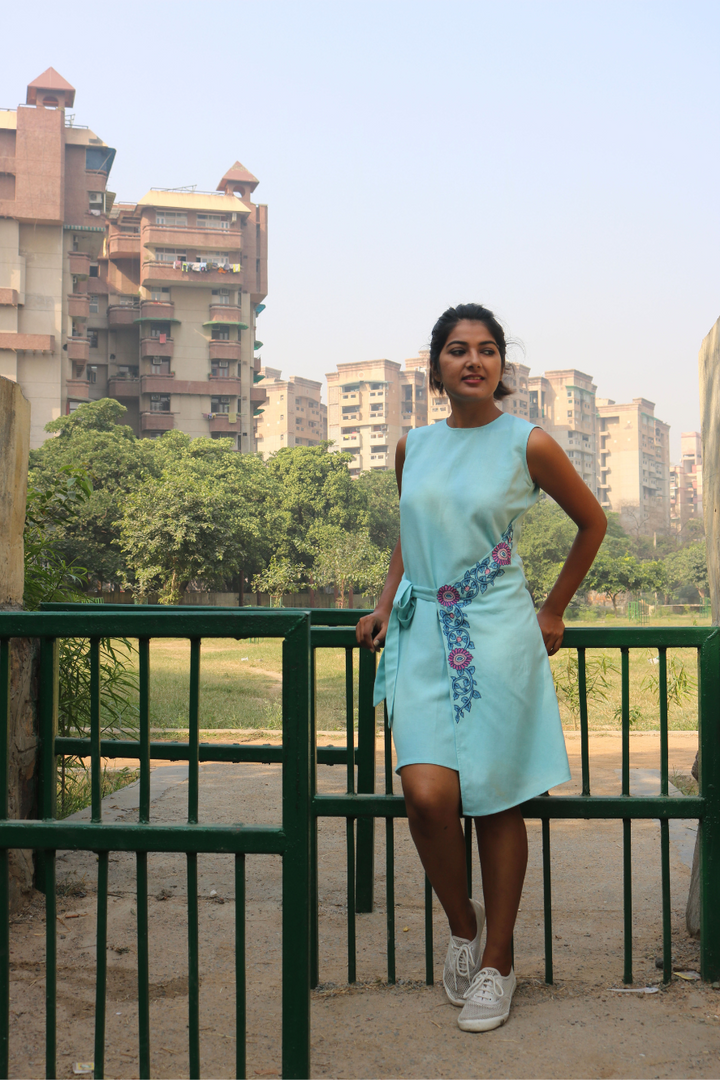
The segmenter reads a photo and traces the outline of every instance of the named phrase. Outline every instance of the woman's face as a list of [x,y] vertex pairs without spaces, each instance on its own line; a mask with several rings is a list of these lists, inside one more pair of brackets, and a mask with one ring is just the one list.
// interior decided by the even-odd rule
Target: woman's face
[[474,320],[461,320],[451,331],[439,357],[440,376],[448,396],[464,401],[492,399],[502,375],[502,362],[498,346],[485,324]]

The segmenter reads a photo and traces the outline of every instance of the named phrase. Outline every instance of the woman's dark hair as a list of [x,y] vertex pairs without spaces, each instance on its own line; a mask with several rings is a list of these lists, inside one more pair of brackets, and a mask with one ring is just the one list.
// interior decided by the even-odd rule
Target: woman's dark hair
[[[449,308],[442,314],[433,327],[430,344],[430,358],[429,381],[431,389],[441,393],[444,389],[440,374],[439,358],[451,332],[461,320],[479,321],[484,324],[494,339],[501,357],[503,374],[505,370],[507,346],[504,331],[492,311],[479,304],[469,303]],[[499,400],[515,392],[503,384],[502,377],[494,393],[494,398]]]

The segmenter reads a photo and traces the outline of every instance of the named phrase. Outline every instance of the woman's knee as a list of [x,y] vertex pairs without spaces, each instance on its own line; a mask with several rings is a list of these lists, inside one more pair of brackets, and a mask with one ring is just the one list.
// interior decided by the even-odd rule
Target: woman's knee
[[447,787],[421,781],[403,784],[406,806],[410,823],[424,827],[443,826],[449,821],[458,819],[460,810],[459,795]]

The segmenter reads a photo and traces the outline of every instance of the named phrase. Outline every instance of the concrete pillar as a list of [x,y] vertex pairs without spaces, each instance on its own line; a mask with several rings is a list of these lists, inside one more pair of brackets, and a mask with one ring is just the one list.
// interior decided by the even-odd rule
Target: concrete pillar
[[[23,534],[25,517],[30,429],[30,407],[17,383],[0,376],[0,611],[21,610],[24,586],[24,565]],[[14,818],[35,817],[37,809],[37,760],[39,744],[35,705],[37,698],[37,642],[27,639],[12,639],[10,656],[9,817]],[[32,887],[33,869],[31,852],[17,851],[10,854],[10,896],[12,908],[17,908]]]
[[[707,546],[708,571],[712,612],[712,624],[720,625],[720,472],[717,467],[720,460],[720,319],[718,319],[702,343],[699,355],[700,402],[703,458],[703,507]],[[686,912],[686,923],[688,931],[694,938],[700,936],[699,844],[696,840],[690,888]],[[697,758],[692,772],[697,775]]]

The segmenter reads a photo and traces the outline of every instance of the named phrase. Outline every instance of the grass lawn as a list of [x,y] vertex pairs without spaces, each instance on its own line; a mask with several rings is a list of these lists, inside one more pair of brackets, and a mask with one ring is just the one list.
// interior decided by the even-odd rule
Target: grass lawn
[[[276,729],[281,728],[281,641],[261,638],[259,643],[229,639],[207,639],[202,644],[200,718],[201,729],[243,728]],[[186,640],[154,639],[150,646],[151,694],[150,711],[152,728],[170,731],[188,726],[188,709],[190,646]],[[345,725],[345,650],[318,650],[317,655],[317,721],[319,730],[343,730]],[[657,651],[639,649],[630,651],[631,729],[652,730],[660,727],[657,694],[646,681],[658,671],[652,660]],[[615,669],[606,673],[605,699],[597,693],[589,702],[589,724],[594,729],[620,728],[620,650],[589,650],[587,654],[588,669],[592,670],[593,658],[604,654]],[[674,658],[691,677],[689,691],[680,704],[670,703],[670,729],[688,730],[697,728],[696,654],[693,649],[668,650],[668,668]],[[650,625],[709,625],[710,620],[689,616],[660,617]],[[569,622],[573,626],[630,626],[626,619],[608,617],[604,620]],[[577,719],[560,694],[562,724],[571,729],[577,726]],[[560,674],[569,654],[563,651],[551,660],[554,673]],[[357,719],[357,669],[355,683],[355,714]]]

